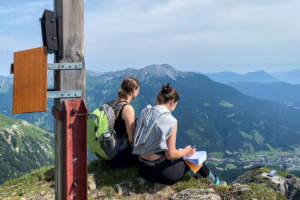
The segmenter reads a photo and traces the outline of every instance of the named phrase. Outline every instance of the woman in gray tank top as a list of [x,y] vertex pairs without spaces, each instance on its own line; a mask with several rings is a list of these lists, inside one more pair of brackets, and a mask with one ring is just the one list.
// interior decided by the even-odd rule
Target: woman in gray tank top
[[[190,168],[182,158],[185,156],[192,156],[196,151],[196,149],[188,146],[181,150],[176,150],[177,120],[172,116],[171,112],[174,111],[179,100],[179,95],[175,88],[172,88],[170,84],[162,85],[162,89],[157,96],[157,105],[153,107],[148,106],[141,112],[135,133],[134,138],[133,154],[139,155],[138,169],[141,176],[145,179],[152,182],[172,185],[181,179],[190,169]],[[210,171],[207,166],[203,163],[203,166],[196,172],[203,177],[209,177],[215,184],[219,185],[226,186],[226,182],[222,182],[214,175]]]

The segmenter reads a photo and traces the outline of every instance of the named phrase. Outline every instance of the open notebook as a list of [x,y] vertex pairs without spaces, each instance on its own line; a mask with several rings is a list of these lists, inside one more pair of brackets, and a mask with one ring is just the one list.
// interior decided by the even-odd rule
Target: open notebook
[[206,153],[206,151],[197,151],[190,157],[186,157],[188,156],[183,157],[183,159],[192,163],[198,166],[202,164],[206,159],[207,158]]
[[194,153],[193,156],[189,157],[185,156],[184,158],[183,156],[183,160],[185,160],[185,161],[189,166],[194,173],[196,173],[202,166],[202,164],[206,159],[207,158],[206,151],[198,151]]

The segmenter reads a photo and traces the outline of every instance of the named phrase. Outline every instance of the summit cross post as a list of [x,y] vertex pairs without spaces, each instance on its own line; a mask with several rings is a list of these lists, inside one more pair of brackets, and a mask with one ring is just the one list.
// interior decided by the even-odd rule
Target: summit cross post
[[54,85],[55,91],[82,91],[82,96],[67,98],[68,94],[62,94],[64,98],[56,98],[54,101],[54,107],[51,112],[56,116],[54,120],[55,148],[55,200],[87,200],[87,154],[86,131],[86,118],[88,114],[88,110],[85,104],[86,94],[84,48],[84,0],[54,0],[54,7],[57,29],[58,50],[54,56],[54,63],[62,63],[66,66],[61,67],[72,67],[67,63],[82,63],[82,70],[56,70],[54,74]]

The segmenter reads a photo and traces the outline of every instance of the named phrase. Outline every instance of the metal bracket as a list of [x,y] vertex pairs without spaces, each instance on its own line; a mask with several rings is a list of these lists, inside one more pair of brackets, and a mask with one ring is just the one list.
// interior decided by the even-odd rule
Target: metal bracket
[[48,63],[48,70],[67,70],[82,69],[83,64],[82,62],[78,62],[76,63]]
[[[48,70],[81,70],[83,66],[83,63],[82,62],[78,62],[76,63],[48,63]],[[10,67],[10,74],[14,74],[14,63],[12,63]]]
[[77,97],[81,97],[82,95],[82,91],[80,90],[76,91],[47,91],[47,98],[64,98]]

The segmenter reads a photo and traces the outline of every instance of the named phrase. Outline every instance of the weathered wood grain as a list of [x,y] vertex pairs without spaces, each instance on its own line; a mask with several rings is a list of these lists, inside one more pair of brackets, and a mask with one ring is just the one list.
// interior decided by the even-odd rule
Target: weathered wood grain
[[38,112],[47,112],[47,60],[48,56],[47,51],[47,46],[18,52],[14,52],[14,74],[13,107],[13,114],[27,113]]
[[[59,91],[68,90],[82,90],[82,97],[77,97],[80,98],[85,99],[86,90],[85,89],[85,71],[84,48],[84,0],[54,0],[54,7],[56,18],[58,34],[58,51],[55,55],[55,63],[79,62],[83,62],[83,70],[56,70],[54,76],[54,88]],[[62,187],[64,182],[63,175],[64,171],[63,164],[65,159],[64,154],[64,144],[63,137],[64,129],[63,122],[55,119],[55,151],[56,183],[55,200],[64,200],[63,193],[67,189]],[[60,111],[63,111],[63,103],[65,99],[55,99],[54,103],[56,108]],[[76,98],[68,98],[72,100]]]

